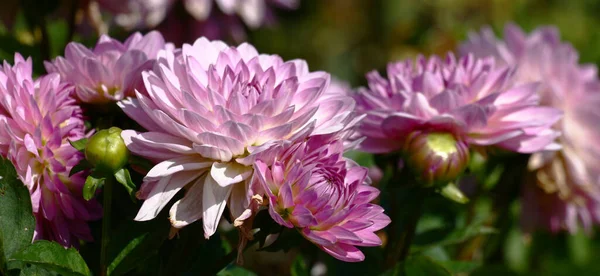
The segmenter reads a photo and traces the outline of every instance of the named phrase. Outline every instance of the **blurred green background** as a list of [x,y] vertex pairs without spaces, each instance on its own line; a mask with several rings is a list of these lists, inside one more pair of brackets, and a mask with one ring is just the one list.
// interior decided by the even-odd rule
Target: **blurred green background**
[[[505,22],[515,22],[528,32],[540,25],[553,25],[558,27],[564,40],[571,42],[579,51],[582,62],[600,64],[600,0],[561,1],[557,0],[423,0],[301,0],[300,9],[292,11],[277,11],[278,24],[248,32],[248,41],[256,46],[260,52],[278,54],[285,59],[306,59],[312,70],[324,70],[356,87],[365,84],[364,74],[371,70],[383,71],[387,62],[415,56],[419,53],[444,55],[447,51],[454,51],[459,43],[466,38],[468,32],[488,25],[500,34]],[[479,220],[483,222],[497,214],[490,211],[494,196],[483,196],[466,207],[440,211],[432,204],[431,216],[425,216],[418,228],[422,239],[430,231],[448,228],[448,215],[459,238],[465,236],[452,248],[438,246],[427,249],[423,254],[436,261],[445,263],[458,275],[511,275],[516,274],[539,275],[600,275],[600,241],[594,233],[572,235],[566,234],[552,235],[544,233],[524,234],[519,229],[519,203],[517,192],[503,207],[504,222],[498,232],[489,236],[491,244],[483,252],[469,251],[468,247],[479,242],[482,236],[472,235],[468,227]],[[69,33],[70,14],[68,10],[77,0],[60,1],[56,0],[3,0],[0,4],[0,22],[14,17],[14,25],[0,25],[0,58],[11,61],[15,51],[33,57],[37,74],[43,74],[42,61],[63,54],[64,47],[71,38],[92,47],[97,38],[92,30],[79,28],[77,33]],[[292,251],[291,255],[247,254],[246,268],[261,274],[274,272],[284,274],[289,271],[308,271],[315,265],[296,267],[302,256]],[[328,274],[359,275],[369,272],[370,263],[344,265],[324,256]],[[364,165],[372,165],[371,156],[355,153],[354,158]],[[122,38],[128,35],[121,30],[113,29],[111,35]],[[233,267],[229,275],[240,275],[240,268]],[[254,275],[244,270],[245,275]]]

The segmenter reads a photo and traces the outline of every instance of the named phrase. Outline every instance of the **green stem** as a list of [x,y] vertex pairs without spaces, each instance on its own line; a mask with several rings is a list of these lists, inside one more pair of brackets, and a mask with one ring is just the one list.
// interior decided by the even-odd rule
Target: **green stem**
[[418,222],[421,217],[424,202],[429,190],[419,187],[405,187],[405,189],[393,189],[392,192],[400,192],[404,195],[395,197],[397,199],[392,202],[392,221],[389,230],[389,243],[386,247],[386,267],[390,268],[396,265],[397,262],[402,262],[408,257]]
[[101,256],[100,263],[101,267],[100,276],[107,276],[109,263],[108,262],[108,246],[110,239],[110,229],[111,210],[112,192],[114,180],[112,176],[106,179],[105,181],[103,193],[103,213],[102,228],[101,251]]

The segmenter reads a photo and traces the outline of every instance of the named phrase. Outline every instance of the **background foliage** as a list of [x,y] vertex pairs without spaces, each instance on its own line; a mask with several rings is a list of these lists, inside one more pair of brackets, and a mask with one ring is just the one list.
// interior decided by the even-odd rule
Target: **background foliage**
[[[387,275],[550,275],[599,275],[600,268],[600,240],[595,233],[562,234],[522,233],[519,227],[519,177],[524,166],[523,157],[503,157],[482,167],[474,157],[470,167],[471,177],[484,184],[468,193],[475,199],[466,205],[453,204],[440,197],[434,197],[423,203],[423,219],[419,222],[412,252],[404,267],[384,271],[385,253],[379,248],[365,248],[367,259],[364,263],[348,264],[336,260],[288,232],[281,232],[279,241],[259,252],[253,247],[246,251],[244,266],[230,265],[219,273],[220,266],[232,260],[237,237],[235,231],[206,240],[201,239],[202,226],[197,223],[187,226],[175,239],[168,239],[169,228],[164,211],[158,219],[147,222],[132,222],[140,203],[131,201],[124,189],[118,189],[112,210],[120,220],[113,223],[110,271],[112,275],[193,275],[218,273],[222,275],[322,275],[372,275],[380,273]],[[537,26],[550,24],[558,27],[564,39],[571,42],[580,51],[581,61],[600,64],[600,0],[569,1],[449,0],[408,1],[390,0],[365,1],[357,0],[303,0],[299,10],[279,12],[279,24],[249,32],[248,40],[264,53],[276,53],[287,59],[299,58],[307,60],[313,70],[325,70],[357,87],[365,83],[364,74],[372,69],[383,70],[388,61],[424,54],[444,54],[455,49],[469,32],[487,24],[500,31],[506,22],[512,21],[529,31]],[[28,245],[34,225],[32,216],[14,216],[32,209],[27,204],[27,190],[18,184],[8,161],[3,161],[0,185],[0,224],[11,226],[0,234],[4,243],[0,245],[0,273],[5,274],[16,268],[22,268],[21,275],[45,275],[51,270],[66,275],[87,275],[97,267],[98,244],[83,245],[80,252],[87,264],[76,253],[49,242],[38,242]],[[0,25],[0,59],[12,60],[13,53],[17,51],[33,57],[37,75],[43,73],[42,61],[62,54],[65,45],[71,38],[91,45],[97,39],[90,29],[77,34],[69,31],[69,14],[62,9],[71,5],[72,1],[47,1],[23,0],[13,26]],[[376,164],[372,156],[353,152],[350,156],[366,167]],[[409,192],[400,190],[397,194],[382,194],[382,205],[387,206]],[[32,254],[31,247],[42,247],[53,254]],[[397,179],[384,178],[378,185],[393,185]],[[95,238],[100,237],[100,222],[93,226]],[[111,35],[125,37],[126,33],[116,29]],[[7,1],[1,5],[10,5],[13,1]]]

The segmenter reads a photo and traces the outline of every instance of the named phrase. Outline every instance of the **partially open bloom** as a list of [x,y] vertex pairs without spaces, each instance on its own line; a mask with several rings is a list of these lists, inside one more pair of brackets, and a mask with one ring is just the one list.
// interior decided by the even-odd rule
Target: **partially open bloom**
[[413,170],[416,176],[420,182],[427,186],[438,184],[442,185],[457,179],[466,167],[469,160],[469,152],[468,147],[464,141],[457,140],[453,134],[445,132],[413,131],[406,140],[404,150],[405,152],[404,159],[409,169]]
[[193,45],[185,44],[180,52],[161,51],[153,70],[144,72],[143,76],[148,95],[137,93],[137,99],[129,99],[119,103],[123,111],[149,131],[140,133],[129,130],[123,131],[122,136],[131,152],[159,163],[147,175],[137,197],[145,201],[135,220],[148,220],[154,218],[176,193],[183,188],[187,190],[185,196],[174,204],[170,211],[170,219],[174,227],[180,228],[202,218],[206,238],[210,237],[214,232],[227,205],[233,219],[244,220],[251,197],[258,192],[252,189],[254,160],[271,160],[284,142],[303,135],[323,135],[338,131],[354,121],[354,102],[351,98],[340,96],[324,97],[329,81],[329,75],[323,72],[309,72],[307,64],[303,60],[283,61],[279,56],[258,54],[255,48],[248,44],[231,47],[220,41],[210,41],[201,37]]
[[142,91],[144,87],[141,80],[141,72],[152,67],[156,55],[159,50],[171,47],[164,40],[160,33],[154,31],[144,35],[137,33],[133,34],[123,43],[104,35],[99,40],[94,49],[89,49],[81,44],[74,42],[69,43],[65,50],[65,57],[58,57],[52,62],[45,62],[45,66],[48,72],[60,74],[63,81],[74,86],[77,98],[83,102],[96,104],[117,101],[129,96],[134,96],[135,88]]
[[[360,88],[356,96],[358,109],[368,115],[358,131],[367,138],[361,145],[362,150],[374,153],[385,153],[398,150],[405,151],[411,148],[406,144],[412,132],[431,133],[448,133],[460,144],[471,146],[495,146],[523,153],[535,152],[544,149],[555,149],[559,147],[552,142],[560,134],[549,127],[559,119],[562,113],[554,108],[538,106],[539,97],[536,91],[538,85],[531,83],[515,86],[512,82],[513,71],[506,67],[496,67],[493,57],[480,59],[468,55],[457,60],[451,53],[444,59],[434,56],[428,59],[421,56],[414,61],[408,60],[388,64],[386,79],[377,72],[367,74],[368,88]],[[465,161],[458,162],[466,165]]]
[[378,246],[382,244],[381,240],[374,232],[383,228],[389,224],[390,220],[381,207],[370,202],[378,196],[379,190],[369,185],[368,170],[343,157],[343,143],[339,140],[325,143],[321,140],[312,138],[305,142],[290,145],[276,157],[275,162],[270,166],[260,161],[256,163],[258,177],[269,198],[269,211],[272,218],[278,223],[290,228],[296,228],[303,236],[334,257],[347,262],[356,262],[364,260],[364,255],[355,246]]
[[461,46],[462,53],[472,53],[482,56],[494,56],[502,63],[517,67],[515,82],[522,83],[533,81],[541,81],[541,87],[538,91],[541,104],[559,109],[564,113],[564,118],[553,126],[556,131],[561,131],[562,135],[556,141],[563,147],[559,152],[539,152],[532,155],[529,166],[533,173],[536,184],[530,183],[524,189],[524,196],[527,200],[524,206],[523,224],[527,230],[542,228],[555,232],[564,229],[575,232],[580,224],[590,231],[593,224],[600,222],[600,170],[598,166],[600,159],[600,146],[597,142],[600,138],[600,115],[597,111],[600,104],[600,84],[595,66],[578,64],[578,55],[571,45],[560,41],[558,30],[551,27],[538,28],[528,35],[515,25],[509,24],[504,29],[504,41],[498,40],[490,29],[486,28],[479,33],[471,33],[467,42]]
[[49,74],[36,80],[32,80],[32,63],[30,59],[26,60],[16,53],[14,67],[5,62],[0,71],[0,132],[2,148],[2,156],[8,157],[14,165],[19,177],[30,191],[33,210],[36,220],[34,239],[45,239],[54,240],[65,246],[77,245],[79,239],[90,241],[92,237],[86,221],[101,218],[101,207],[95,200],[85,201],[81,195],[86,176],[84,171],[69,176],[70,169],[83,159],[83,155],[69,144],[69,140],[77,140],[85,137],[85,129],[82,117],[82,112],[71,96],[71,89],[61,82],[59,74]]

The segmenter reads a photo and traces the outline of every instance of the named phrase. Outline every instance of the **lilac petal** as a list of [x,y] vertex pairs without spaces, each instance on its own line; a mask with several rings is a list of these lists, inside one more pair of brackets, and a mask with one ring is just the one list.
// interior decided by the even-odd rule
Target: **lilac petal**
[[210,174],[205,177],[203,192],[202,204],[203,214],[202,212],[204,235],[206,240],[216,232],[219,222],[225,208],[227,200],[232,190],[232,186],[221,187]]
[[298,206],[295,206],[293,211],[291,215],[294,221],[294,225],[297,227],[308,227],[312,226],[317,225],[317,221],[315,217],[313,216],[312,212],[305,207],[301,205],[296,205]]
[[122,131],[121,137],[126,136],[131,137],[129,140],[134,143],[140,143],[149,148],[162,149],[170,151],[175,153],[186,154],[193,154],[192,143],[185,139],[167,134],[159,132],[147,132],[134,135],[130,132],[125,132],[129,130]]
[[234,185],[229,200],[228,205],[230,212],[231,216],[234,221],[239,219],[244,220],[248,218],[251,214],[251,210],[248,209],[250,202],[248,192],[252,193],[254,191],[250,191],[248,180],[243,183],[244,184]]
[[177,228],[181,228],[190,224],[202,218],[202,202],[204,185],[205,179],[200,177],[186,192],[185,196],[181,199],[174,203],[169,212],[169,219],[173,227]]
[[363,253],[354,246],[346,244],[337,243],[329,246],[321,246],[322,249],[329,254],[337,259],[347,262],[358,262],[363,261],[365,257]]
[[311,241],[319,245],[325,246],[329,246],[334,245],[337,241],[336,237],[332,234],[326,231],[312,230],[309,229],[311,228],[303,228],[302,233],[306,237]]
[[126,99],[118,102],[117,105],[122,109],[125,114],[138,123],[143,127],[148,130],[153,131],[157,131],[163,129],[159,125],[154,122],[144,111],[139,104],[138,99]]
[[361,242],[361,238],[352,232],[339,226],[335,226],[327,230],[330,233],[336,236],[337,240],[340,242],[346,243],[351,242]]
[[249,0],[245,1],[239,2],[238,10],[239,14],[247,25],[251,28],[256,28],[261,25],[265,15],[266,11],[266,4],[264,0]]
[[427,98],[423,94],[419,93],[415,93],[405,104],[405,111],[410,114],[412,114],[421,118],[429,118],[438,115],[438,111],[431,107]]
[[164,177],[178,172],[185,171],[198,171],[207,168],[211,166],[212,162],[199,158],[195,155],[185,155],[180,157],[164,161],[154,166],[146,175],[145,179],[151,179]]
[[409,133],[415,128],[423,123],[423,120],[410,114],[404,113],[394,113],[388,117],[383,121],[381,126],[384,132],[391,137],[404,137]]
[[243,155],[245,147],[241,142],[233,138],[222,135],[218,133],[210,132],[206,132],[198,134],[198,139],[201,144],[213,146],[231,152],[232,155]]
[[139,221],[146,221],[155,218],[164,207],[181,188],[201,175],[204,171],[184,171],[172,175],[168,175],[160,179],[150,192],[149,195],[138,212],[134,220]]
[[197,153],[206,158],[209,159],[220,160],[218,161],[226,162],[230,161],[233,157],[231,152],[228,150],[223,149],[210,145],[199,145],[193,144],[193,148]]
[[246,166],[233,162],[222,163],[218,162],[214,162],[210,171],[210,174],[216,183],[222,187],[224,187],[241,182],[245,180],[252,174],[253,170],[251,166]]
[[382,245],[382,240],[374,233],[372,229],[365,229],[365,230],[353,232],[356,236],[360,237],[360,241],[356,242],[357,241],[347,241],[346,243],[357,246],[378,246]]

